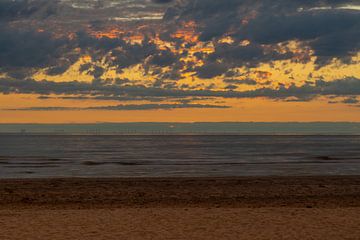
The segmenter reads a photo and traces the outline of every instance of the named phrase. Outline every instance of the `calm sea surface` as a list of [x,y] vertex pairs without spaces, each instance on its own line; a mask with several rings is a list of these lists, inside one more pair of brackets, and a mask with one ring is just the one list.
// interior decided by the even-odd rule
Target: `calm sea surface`
[[278,175],[360,175],[360,136],[217,136],[193,136],[189,135],[177,136],[65,136],[55,135],[51,136],[43,135],[0,135],[0,178],[72,177],[154,177],[177,176],[255,176]]

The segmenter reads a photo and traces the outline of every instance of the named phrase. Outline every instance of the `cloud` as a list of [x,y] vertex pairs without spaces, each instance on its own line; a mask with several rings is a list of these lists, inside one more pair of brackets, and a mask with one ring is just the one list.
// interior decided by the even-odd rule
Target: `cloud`
[[215,62],[213,61],[222,62],[222,66],[228,70],[235,67],[249,67],[249,68],[258,66],[261,62],[269,62],[277,60],[281,60],[290,59],[293,55],[291,52],[281,53],[275,50],[264,49],[262,45],[256,44],[250,44],[246,46],[233,45],[227,44],[220,44],[215,46],[215,52],[209,55],[204,64]]
[[29,108],[7,109],[3,109],[9,111],[84,111],[84,110],[88,111],[95,110],[118,111],[130,111],[153,110],[165,110],[178,109],[201,108],[215,108],[220,109],[231,108],[227,106],[218,105],[204,104],[195,104],[183,103],[181,104],[136,104],[110,106],[96,107],[81,108],[73,107],[33,107]]
[[306,83],[301,86],[292,85],[288,87],[280,86],[278,89],[262,88],[245,93],[244,96],[253,97],[266,97],[272,99],[284,99],[294,97],[305,100],[310,100],[316,97],[323,96],[349,96],[360,95],[360,79],[354,78],[346,78],[342,79],[331,81],[318,80],[313,83]]
[[125,41],[123,39],[119,38],[109,38],[105,36],[100,38],[96,38],[83,31],[76,32],[76,36],[75,41],[76,45],[84,51],[97,50],[101,50],[106,53],[111,50],[118,47],[122,47],[127,45]]
[[356,104],[360,103],[360,101],[356,98],[358,97],[352,96],[354,97],[350,97],[343,100],[342,102],[346,104]]
[[149,63],[158,66],[163,67],[170,66],[176,62],[178,60],[175,54],[168,50],[163,50],[158,53],[152,56]]
[[44,19],[56,13],[57,5],[57,1],[39,0],[34,1],[28,0],[0,0],[0,21],[8,21],[22,19],[27,19],[35,16],[36,18],[40,19]]
[[[143,63],[144,59],[151,58],[148,63],[162,67],[171,65],[178,62],[177,57],[169,51],[158,50],[156,45],[145,39],[143,44],[133,44],[126,42],[120,38],[107,38],[109,37],[96,38],[91,36],[85,32],[77,32],[75,39],[61,38],[57,38],[46,32],[41,32],[31,29],[26,30],[20,29],[15,29],[0,23],[0,30],[2,33],[0,36],[0,69],[11,72],[12,70],[16,74],[24,68],[31,70],[48,68],[47,73],[51,75],[56,75],[64,73],[81,55],[91,55],[94,60],[102,59],[106,56],[106,62],[111,67],[116,67],[118,71],[136,64]],[[81,67],[80,72],[86,72],[96,78],[101,76],[105,70],[99,66],[89,64]],[[23,76],[26,78],[30,74]]]
[[[170,21],[193,20],[197,22],[201,41],[209,41],[226,36],[232,36],[235,40],[233,44],[219,46],[211,57],[217,56],[241,66],[248,63],[255,65],[258,63],[281,59],[291,59],[291,52],[280,54],[275,51],[268,53],[270,47],[275,50],[278,44],[294,40],[300,42],[305,46],[310,47],[318,59],[316,63],[320,66],[328,63],[333,58],[337,58],[344,62],[349,62],[349,58],[360,52],[360,11],[344,7],[356,3],[356,1],[346,0],[323,0],[307,1],[295,0],[291,1],[285,0],[226,0],[222,1],[214,0],[202,0],[192,1],[178,3],[175,7],[169,9],[164,18]],[[239,47],[239,41],[248,40],[253,44],[247,46]],[[324,10],[316,11],[310,10],[318,7]]]
[[288,41],[291,40],[315,40],[318,38],[326,37],[335,33],[343,33],[344,31],[351,30],[355,31],[354,27],[358,25],[360,20],[360,15],[356,13],[350,13],[346,11],[330,11],[326,12],[321,12],[317,13],[309,12],[302,13],[297,12],[289,15],[273,15],[269,13],[250,21],[239,33],[244,33],[246,38],[261,44],[270,44]]
[[[328,64],[332,58],[337,58],[346,63],[351,63],[351,57],[358,53],[360,48],[360,12],[347,7],[357,1],[343,0],[295,0],[291,1],[285,0],[198,0],[194,1],[184,0],[168,5],[172,1],[166,0],[142,1],[132,1],[128,3],[141,5],[145,12],[157,13],[166,6],[171,6],[165,15],[164,22],[156,24],[144,23],[129,23],[116,27],[120,30],[124,28],[126,33],[121,37],[99,37],[89,34],[89,30],[98,31],[105,31],[114,24],[112,17],[120,13],[135,14],[136,10],[131,10],[128,4],[121,2],[111,5],[103,1],[104,8],[98,9],[95,13],[93,8],[85,8],[75,9],[61,1],[29,0],[2,0],[0,4],[0,40],[0,62],[1,70],[16,75],[24,75],[23,67],[33,70],[46,68],[50,75],[62,74],[82,55],[91,55],[94,61],[105,61],[108,67],[116,68],[119,73],[125,68],[140,64],[146,69],[154,67],[171,67],[173,71],[159,74],[156,78],[177,80],[181,78],[181,73],[195,71],[198,77],[208,79],[225,74],[232,68],[241,67],[253,68],[264,62],[268,63],[277,60],[289,60],[299,61],[294,52],[278,45],[294,40],[301,42],[299,48],[310,49],[307,54],[313,53],[317,58],[316,63],[320,66]],[[185,68],[182,58],[187,56],[193,43],[187,42],[180,38],[174,38],[171,33],[184,30],[182,23],[191,20],[196,22],[194,29],[186,30],[182,33],[200,35],[200,41],[212,41],[215,51],[210,54],[194,53],[205,65],[194,69],[196,60],[188,62]],[[174,44],[176,49],[184,48],[182,52],[171,51],[158,46],[151,40],[155,35]],[[44,32],[38,31],[41,26],[53,26],[59,31],[74,31],[72,37],[53,37],[60,32]],[[143,42],[131,43],[125,40],[130,34],[144,35]],[[98,79],[106,69],[100,69],[97,64],[95,69],[88,73]],[[220,43],[216,41],[225,36],[233,37],[233,43]],[[94,5],[78,1],[72,1],[73,5]],[[68,22],[74,22],[75,29],[69,29]],[[34,26],[26,24],[34,19]],[[309,61],[311,57],[307,56],[302,61]],[[246,40],[249,44],[241,44]],[[19,23],[13,25],[13,21]],[[30,77],[29,73],[24,77]]]
[[[171,65],[177,62],[177,56],[168,50],[159,50],[156,44],[152,43],[147,37],[140,43],[129,43],[120,38],[110,38],[106,37],[98,38],[93,37],[84,32],[79,32],[77,35],[77,46],[85,53],[89,53],[97,59],[101,59],[107,54],[106,62],[111,67],[116,67],[119,72],[123,69],[138,64],[142,64],[146,67],[147,64],[154,65],[162,67]],[[151,59],[146,63],[143,61],[148,58]]]
[[[357,100],[359,94],[359,79],[352,77],[330,81],[320,80],[299,85],[287,83],[276,88],[265,84],[261,85],[253,79],[236,79],[252,71],[262,63],[272,63],[278,60],[289,60],[295,62],[306,63],[315,55],[317,67],[325,66],[336,57],[344,64],[351,63],[352,57],[360,52],[360,11],[348,6],[357,2],[349,0],[190,0],[171,1],[167,0],[143,0],[119,1],[112,5],[102,1],[98,8],[93,3],[78,0],[65,3],[61,1],[29,0],[2,0],[0,7],[0,71],[10,77],[0,79],[0,92],[6,94],[38,94],[44,98],[52,94],[60,98],[130,101],[142,100],[152,102],[159,102],[165,99],[210,98],[255,98],[259,97],[282,101],[309,101],[320,96],[340,96],[349,104]],[[49,75],[59,75],[67,71],[80,57],[91,56],[92,62],[80,66],[79,73],[85,73],[92,76],[95,80],[91,82],[72,81],[68,82],[36,81],[32,79],[32,75],[40,70]],[[107,69],[121,74],[124,69],[136,65],[142,70],[142,74],[148,75],[156,81],[148,85],[136,84],[143,79],[133,82],[127,79],[108,79]],[[167,11],[163,21],[155,22],[144,20],[141,16],[159,15],[168,6],[172,6]],[[123,14],[140,20],[135,22],[119,23],[114,18]],[[221,92],[211,80],[217,76],[223,80]],[[241,91],[241,84],[262,87],[249,91]],[[192,83],[178,84],[184,76],[194,79]],[[283,73],[290,77],[292,69],[285,69]],[[293,40],[297,43],[296,50],[290,48]],[[197,78],[209,80],[196,83]],[[69,3],[78,6],[74,9]],[[131,5],[136,5],[132,10]]]
[[209,62],[207,63],[206,63],[202,66],[195,69],[197,73],[197,76],[204,79],[211,79],[215,77],[223,74],[227,72],[228,68],[229,67],[224,64],[216,62]]
[[31,68],[33,67],[42,68],[54,64],[55,59],[60,58],[65,50],[68,43],[67,39],[53,39],[50,34],[42,32],[30,31],[32,30],[22,31],[10,28],[0,24],[0,66],[4,68],[20,67],[18,68],[27,67]]
[[230,84],[234,84],[239,85],[237,84],[253,85],[257,85],[257,81],[256,81],[252,79],[240,79],[242,80],[236,79],[224,79],[223,82],[226,83]]
[[166,98],[204,97],[235,98],[253,98],[262,97],[279,100],[294,97],[300,99],[305,99],[309,100],[321,96],[339,96],[348,97],[360,95],[360,79],[350,77],[331,81],[318,80],[313,83],[308,82],[300,86],[292,85],[287,87],[282,85],[278,88],[263,87],[255,90],[245,91],[223,91],[201,90],[184,90],[161,88],[151,87],[147,87],[140,85],[118,85],[110,84],[105,81],[94,81],[90,83],[74,81],[70,82],[54,82],[43,80],[44,81],[9,79],[0,79],[0,92],[4,94],[17,93],[47,95],[53,94],[60,95],[88,95],[96,97],[135,97],[139,99],[147,97]]
[[355,55],[360,49],[360,17],[360,13],[355,13],[347,11],[333,10],[322,12],[315,12],[296,13],[289,15],[275,15],[267,13],[265,16],[260,16],[253,20],[243,29],[239,30],[239,37],[243,37],[253,42],[261,44],[275,44],[293,40],[302,41],[308,41],[309,45],[314,52],[314,55],[318,57],[318,63],[335,58],[342,60],[347,57]]
[[170,3],[175,1],[173,0],[152,0],[152,2],[159,4],[165,4]]
[[[31,0],[1,0],[0,5],[0,57],[0,71],[16,75],[24,68],[28,68],[28,74],[24,77],[30,77],[32,70],[48,68],[47,72],[51,75],[63,74],[81,55],[91,55],[95,61],[107,57],[107,63],[120,69],[140,63],[149,56],[154,56],[154,64],[165,64],[172,56],[165,52],[160,52],[154,44],[150,43],[149,39],[145,39],[143,44],[135,44],[129,43],[120,38],[113,38],[105,37],[95,38],[87,32],[87,26],[98,25],[102,27],[101,31],[113,23],[113,21],[103,16],[119,14],[119,9],[127,14],[156,14],[162,7],[155,7],[147,1],[133,1],[136,6],[143,5],[149,13],[139,13],[127,6],[128,4],[121,3],[99,10],[95,14],[92,9],[85,8],[75,9],[70,5],[64,5],[63,1]],[[98,67],[94,73],[89,73],[96,77],[101,75]],[[69,22],[74,22],[73,26],[69,29]],[[72,1],[74,6],[79,2]],[[70,33],[74,34],[69,38]],[[136,26],[132,26],[135,31]]]

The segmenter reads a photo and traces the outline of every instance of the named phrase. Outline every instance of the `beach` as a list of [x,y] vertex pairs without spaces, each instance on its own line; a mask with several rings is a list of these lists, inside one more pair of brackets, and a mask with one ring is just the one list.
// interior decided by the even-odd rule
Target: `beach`
[[318,177],[241,177],[211,178],[108,178],[24,179],[14,179],[0,180],[0,239],[178,239],[359,239],[360,233],[360,176],[320,176]]

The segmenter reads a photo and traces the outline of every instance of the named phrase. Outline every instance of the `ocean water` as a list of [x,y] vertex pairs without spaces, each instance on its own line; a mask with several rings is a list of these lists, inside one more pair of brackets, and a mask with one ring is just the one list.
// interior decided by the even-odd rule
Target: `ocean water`
[[0,178],[30,178],[53,177],[139,177],[222,176],[279,176],[302,175],[360,175],[360,136],[271,136],[207,135],[165,135],[159,136],[143,135],[113,135],[109,136],[75,135],[12,135],[2,134],[0,138]]

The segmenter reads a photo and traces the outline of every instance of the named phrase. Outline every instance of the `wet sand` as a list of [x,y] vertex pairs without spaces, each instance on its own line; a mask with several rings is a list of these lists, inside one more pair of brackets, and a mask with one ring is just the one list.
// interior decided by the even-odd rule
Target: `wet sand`
[[360,239],[360,177],[352,177],[273,177],[251,178],[177,178],[141,179],[49,179],[27,180],[0,180],[0,239],[157,239]]

